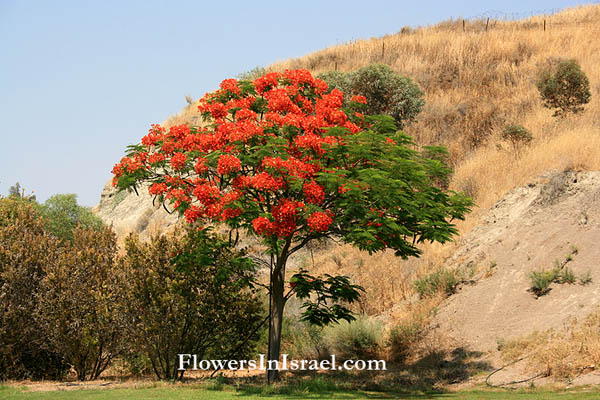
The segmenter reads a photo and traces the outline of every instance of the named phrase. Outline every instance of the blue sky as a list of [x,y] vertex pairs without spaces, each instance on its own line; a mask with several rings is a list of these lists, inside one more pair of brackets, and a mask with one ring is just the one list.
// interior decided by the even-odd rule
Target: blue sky
[[311,1],[138,1],[54,1],[0,0],[0,123],[0,194],[6,194],[9,187],[18,181],[29,192],[33,189],[41,202],[54,193],[76,193],[81,204],[95,205],[114,163],[120,160],[126,145],[138,142],[152,123],[160,123],[185,105],[185,94],[196,98],[217,87],[220,81],[259,66],[265,66],[275,61],[298,56],[345,41],[397,32],[404,26],[430,25],[446,18],[471,17],[490,11],[521,15],[587,3],[583,1],[538,0],[470,1]]

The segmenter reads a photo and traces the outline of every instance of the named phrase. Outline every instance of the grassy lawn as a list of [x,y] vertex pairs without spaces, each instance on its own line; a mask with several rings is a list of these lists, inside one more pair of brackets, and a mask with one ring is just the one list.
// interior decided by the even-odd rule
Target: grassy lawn
[[5,386],[0,386],[0,399],[12,399],[87,400],[113,400],[117,399],[138,400],[163,399],[183,400],[194,399],[220,400],[239,399],[251,400],[264,398],[276,400],[281,399],[458,399],[462,400],[513,399],[529,399],[533,400],[548,399],[598,399],[600,395],[600,390],[581,389],[566,391],[548,391],[543,389],[533,390],[504,391],[492,390],[472,390],[453,393],[410,393],[355,391],[337,388],[331,389],[324,387],[317,388],[309,386],[303,387],[297,386],[291,387],[287,386],[271,388],[256,386],[251,386],[237,389],[230,387],[217,385],[211,388],[190,385],[182,386],[172,386],[167,385],[159,387],[116,389],[102,389],[98,390],[86,389],[63,391],[31,392],[21,389]]

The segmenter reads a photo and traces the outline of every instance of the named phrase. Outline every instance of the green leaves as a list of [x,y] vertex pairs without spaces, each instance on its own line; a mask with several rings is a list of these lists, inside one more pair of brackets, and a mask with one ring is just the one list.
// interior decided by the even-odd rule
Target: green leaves
[[553,116],[565,116],[568,112],[577,113],[583,110],[583,105],[589,103],[591,95],[589,81],[586,75],[581,69],[576,59],[564,60],[558,60],[558,61],[542,72],[538,81],[536,84],[539,91],[545,107],[556,109]]
[[93,214],[89,208],[78,205],[75,194],[58,194],[49,198],[41,207],[41,214],[47,220],[46,225],[47,229],[57,237],[63,240],[73,240],[73,230],[79,225],[83,228],[90,228],[98,231],[102,226],[102,222],[100,218]]
[[301,271],[293,275],[290,280],[290,284],[298,298],[305,301],[302,306],[303,310],[301,320],[308,322],[315,325],[322,326],[342,320],[351,321],[355,319],[352,312],[348,308],[341,304],[342,302],[351,304],[359,299],[360,295],[364,290],[361,286],[350,284],[350,278],[346,276],[332,276],[328,274],[317,277],[308,274],[305,270]]
[[362,95],[366,97],[368,103],[358,111],[372,115],[383,114],[391,116],[400,129],[413,122],[424,106],[424,94],[420,88],[408,78],[400,75],[386,64],[372,64],[351,72],[328,71],[317,76],[326,82],[330,89],[338,89],[346,94],[346,104],[352,95]]

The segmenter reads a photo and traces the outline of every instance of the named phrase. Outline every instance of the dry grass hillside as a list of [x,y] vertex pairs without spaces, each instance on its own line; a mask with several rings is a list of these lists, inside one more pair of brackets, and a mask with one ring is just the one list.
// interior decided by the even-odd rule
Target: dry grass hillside
[[[450,21],[382,37],[356,41],[324,49],[299,58],[279,62],[266,69],[306,68],[316,73],[332,70],[350,71],[374,62],[385,63],[418,83],[425,93],[427,103],[417,122],[405,129],[420,145],[445,144],[450,150],[455,171],[450,187],[473,195],[478,207],[460,227],[463,234],[477,224],[478,217],[512,188],[523,185],[549,170],[600,170],[600,40],[600,5],[571,8],[549,16],[537,16],[518,21],[490,21],[487,28],[485,20],[467,21],[463,27],[462,20]],[[429,271],[452,253],[453,246],[427,248],[422,259],[403,262],[386,253],[370,257],[350,248],[342,247],[326,251],[318,265],[333,263],[327,269],[347,266],[346,259],[362,265],[377,265],[377,269],[363,268],[357,277],[368,287],[377,288],[375,298],[366,300],[365,310],[379,314],[412,294],[412,285],[406,282],[404,274],[417,270]],[[552,111],[543,107],[535,83],[540,70],[549,60],[559,57],[577,59],[591,82],[592,98],[583,113],[562,119],[552,118]],[[156,220],[160,210],[152,210],[145,198],[114,196],[120,203],[113,205],[111,189],[107,188],[98,212],[123,232],[149,225],[143,222],[130,221],[133,209],[144,218]],[[521,124],[532,132],[535,140],[517,159],[499,137],[501,129],[511,123]],[[194,124],[199,121],[195,102],[191,100],[188,106],[164,122],[167,126],[186,122]],[[383,283],[378,279],[383,274],[389,278]]]
[[[472,194],[482,209],[488,208],[510,188],[527,183],[531,179],[550,169],[599,170],[600,130],[600,43],[597,38],[600,33],[600,4],[566,9],[550,16],[537,16],[517,21],[474,20],[465,22],[464,32],[462,20],[446,21],[430,27],[424,27],[378,38],[359,40],[328,48],[297,58],[279,62],[265,68],[270,71],[304,67],[315,74],[331,70],[350,71],[372,63],[384,63],[418,83],[425,93],[427,103],[417,122],[405,129],[420,145],[443,144],[449,148],[455,170],[452,186]],[[543,107],[535,83],[541,69],[555,58],[576,58],[591,82],[592,97],[584,113],[563,119],[552,118],[552,111]],[[499,137],[501,129],[508,124],[521,124],[532,132],[535,140],[517,161]],[[166,125],[197,121],[196,103],[192,102],[189,106],[166,121]]]
[[[414,137],[418,145],[443,144],[450,150],[454,172],[450,188],[467,192],[476,200],[477,208],[459,227],[463,235],[478,225],[494,204],[513,188],[523,186],[552,171],[600,171],[600,48],[600,4],[567,9],[549,16],[537,16],[518,21],[465,21],[464,30],[462,20],[450,21],[382,37],[356,41],[324,49],[299,58],[279,62],[267,67],[269,71],[304,67],[316,74],[330,70],[351,71],[371,63],[384,63],[418,83],[425,93],[426,105],[416,121],[404,131]],[[387,253],[370,256],[350,247],[331,244],[307,253],[298,263],[312,265],[317,272],[348,273],[367,289],[360,307],[369,314],[383,316],[392,324],[423,323],[444,297],[443,293],[420,301],[413,282],[449,266],[445,261],[461,246],[460,242],[444,246],[425,246],[423,258],[403,261]],[[583,113],[560,119],[552,116],[552,111],[543,107],[535,83],[543,67],[556,58],[576,58],[590,80],[592,96]],[[108,187],[98,211],[103,218],[118,224],[121,217],[132,215],[132,209],[152,208],[134,196],[128,196],[115,205]],[[500,137],[501,130],[508,124],[521,124],[535,136],[533,142],[516,157]],[[199,122],[195,102],[191,101],[186,108],[166,121],[165,125]],[[488,264],[480,263],[456,274],[462,278],[490,274]],[[155,218],[160,209],[137,213]],[[120,230],[135,229],[136,222],[128,221]]]
[[[269,69],[306,68],[316,73],[332,70],[350,71],[374,62],[387,64],[400,73],[416,81],[426,94],[426,105],[417,122],[405,130],[421,144],[445,144],[451,151],[456,172],[453,181],[453,187],[471,192],[483,209],[489,207],[508,189],[523,184],[546,170],[568,168],[597,170],[600,166],[600,112],[600,42],[596,39],[600,33],[600,6],[595,5],[568,9],[551,16],[538,16],[519,21],[490,21],[486,32],[486,21],[466,22],[464,33],[461,20],[443,22],[434,26],[374,39],[362,40],[328,48],[302,57],[273,64]],[[552,112],[542,106],[535,83],[540,70],[550,59],[559,58],[576,58],[591,81],[592,100],[583,114],[563,121],[551,117]],[[507,150],[498,148],[500,131],[506,124],[521,124],[531,131],[535,138],[533,145],[517,162]]]

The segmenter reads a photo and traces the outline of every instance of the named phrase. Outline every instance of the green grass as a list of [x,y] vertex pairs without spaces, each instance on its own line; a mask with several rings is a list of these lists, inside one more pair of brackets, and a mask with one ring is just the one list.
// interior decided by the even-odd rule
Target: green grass
[[219,400],[240,399],[251,400],[264,398],[273,400],[284,399],[448,399],[471,400],[529,399],[534,400],[546,399],[550,400],[559,399],[573,400],[578,399],[596,399],[600,397],[600,391],[582,388],[577,390],[559,391],[548,391],[543,389],[525,390],[487,390],[483,389],[464,391],[453,393],[430,393],[426,394],[416,393],[354,391],[346,389],[340,389],[322,382],[316,386],[311,384],[278,387],[254,386],[242,388],[223,387],[219,390],[211,390],[194,385],[139,388],[125,389],[105,389],[99,390],[85,389],[66,391],[32,392],[7,386],[0,386],[0,399],[14,399],[87,400],[113,400],[117,399],[138,400],[163,399],[181,400],[196,399]]

